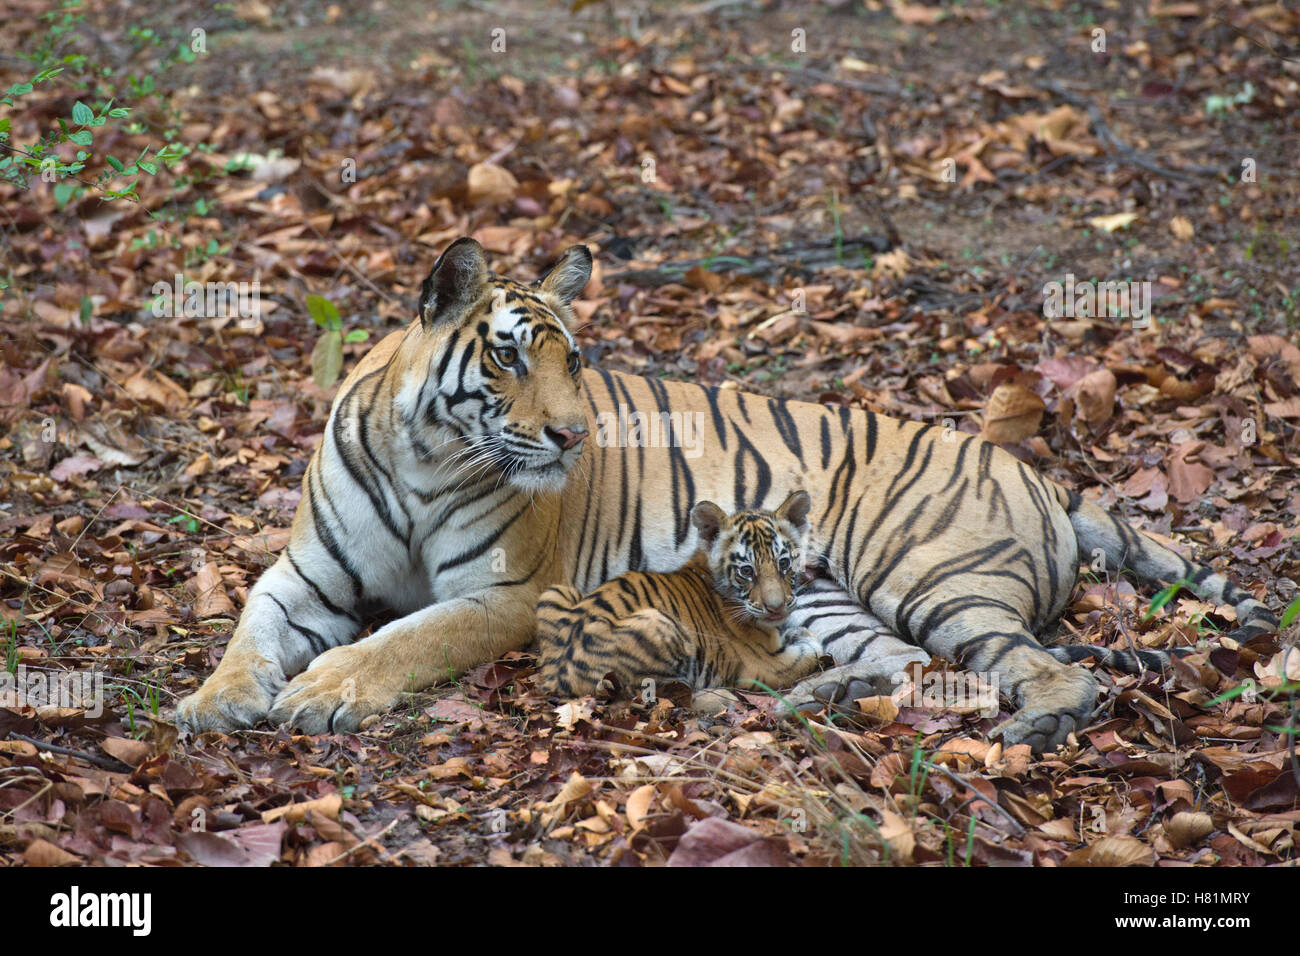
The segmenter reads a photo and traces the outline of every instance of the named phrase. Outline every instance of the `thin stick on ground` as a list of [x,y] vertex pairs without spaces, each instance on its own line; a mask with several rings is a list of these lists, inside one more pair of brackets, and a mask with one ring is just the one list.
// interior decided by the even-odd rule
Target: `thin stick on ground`
[[11,731],[9,735],[11,739],[25,742],[41,750],[86,761],[101,768],[114,772],[130,772],[135,769],[127,764],[114,758],[102,757],[86,752],[64,747],[32,738],[16,732]]

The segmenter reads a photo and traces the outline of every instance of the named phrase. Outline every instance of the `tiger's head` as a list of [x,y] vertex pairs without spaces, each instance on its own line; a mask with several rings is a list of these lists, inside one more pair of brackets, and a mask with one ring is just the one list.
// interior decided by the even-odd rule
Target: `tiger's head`
[[419,307],[423,358],[405,393],[402,413],[408,424],[429,433],[412,439],[421,458],[454,460],[458,474],[469,479],[492,472],[526,493],[560,490],[580,457],[588,430],[580,388],[582,359],[571,330],[576,322],[570,305],[589,280],[593,258],[585,245],[570,246],[546,275],[530,285],[489,272],[480,243],[463,237],[452,243],[438,258],[422,286]]
[[812,500],[806,491],[795,491],[776,511],[744,510],[728,515],[712,501],[702,501],[692,509],[691,518],[700,535],[701,546],[707,550],[709,567],[717,590],[726,600],[738,604],[748,616],[774,625],[784,621],[795,600],[795,585],[805,568],[809,529],[808,516]]

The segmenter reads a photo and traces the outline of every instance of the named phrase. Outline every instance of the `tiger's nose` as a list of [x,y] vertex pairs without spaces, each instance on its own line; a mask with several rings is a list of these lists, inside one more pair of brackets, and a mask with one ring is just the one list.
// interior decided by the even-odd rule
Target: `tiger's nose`
[[588,431],[584,428],[556,428],[548,426],[546,430],[548,437],[562,449],[566,450],[580,444],[588,436]]

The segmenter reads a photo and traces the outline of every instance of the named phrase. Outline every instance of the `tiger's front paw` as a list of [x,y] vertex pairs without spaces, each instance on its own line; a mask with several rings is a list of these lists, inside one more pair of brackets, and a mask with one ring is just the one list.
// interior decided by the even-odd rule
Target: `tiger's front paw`
[[280,666],[259,657],[244,661],[237,650],[229,650],[219,669],[207,679],[198,691],[179,702],[175,718],[177,726],[194,734],[210,731],[227,732],[254,726],[267,715],[277,692],[285,683]]
[[398,700],[401,691],[386,691],[380,681],[367,677],[368,655],[362,650],[363,644],[332,648],[316,658],[308,669],[289,682],[275,698],[268,716],[273,723],[288,724],[307,734],[354,732],[365,717],[390,709]]
[[855,700],[894,693],[895,683],[892,677],[862,669],[857,663],[833,668],[822,673],[815,673],[803,680],[785,695],[789,717],[799,713],[815,713],[824,709],[830,714],[849,716],[859,713]]

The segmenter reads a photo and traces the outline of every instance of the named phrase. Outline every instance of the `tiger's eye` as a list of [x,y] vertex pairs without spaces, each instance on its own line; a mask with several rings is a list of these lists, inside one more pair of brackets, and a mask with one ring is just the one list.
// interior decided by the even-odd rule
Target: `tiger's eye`
[[518,351],[514,348],[510,347],[498,347],[493,350],[493,356],[496,361],[504,367],[511,367],[518,363],[519,359]]
[[581,369],[581,356],[579,352],[575,351],[569,355],[569,370],[572,375],[577,376]]
[[782,556],[779,562],[780,571],[784,574],[790,570],[791,566],[791,559],[787,556]]

